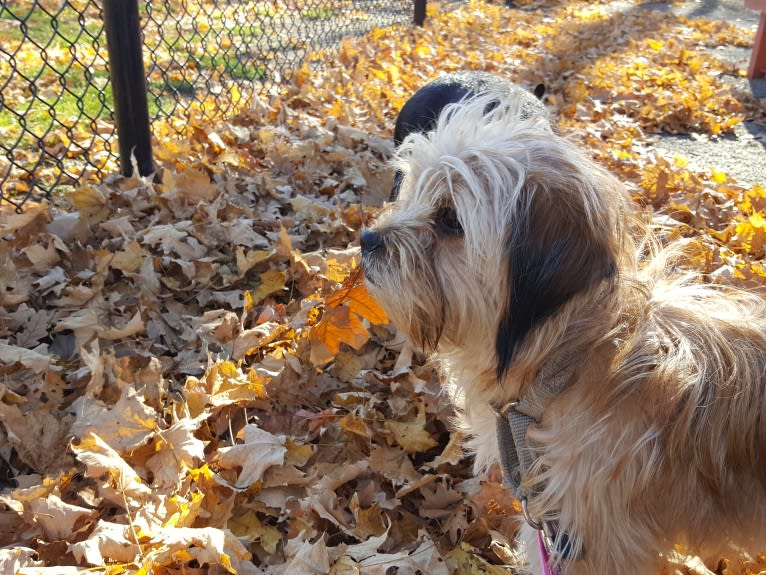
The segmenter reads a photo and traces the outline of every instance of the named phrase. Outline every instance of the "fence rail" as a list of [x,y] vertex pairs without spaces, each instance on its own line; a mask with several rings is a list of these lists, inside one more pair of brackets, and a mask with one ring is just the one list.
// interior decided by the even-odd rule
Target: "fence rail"
[[[6,0],[0,4],[0,204],[7,201],[19,208],[30,197],[49,195],[56,186],[99,180],[116,170],[118,157],[110,65],[104,21],[104,4],[99,0]],[[282,84],[310,53],[333,48],[343,37],[365,33],[373,28],[409,23],[425,14],[423,0],[142,0],[139,7],[148,110],[151,121],[175,118],[181,122],[192,106],[210,117],[230,115],[239,101]],[[115,5],[129,1],[116,0]]]

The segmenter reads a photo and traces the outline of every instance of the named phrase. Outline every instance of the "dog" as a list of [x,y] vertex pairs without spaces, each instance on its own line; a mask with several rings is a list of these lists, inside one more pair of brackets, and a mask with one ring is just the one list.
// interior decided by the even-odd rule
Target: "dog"
[[[759,295],[735,287],[705,284],[685,263],[685,243],[663,246],[641,217],[623,185],[570,141],[554,132],[543,117],[525,114],[520,98],[481,94],[445,107],[431,132],[411,132],[399,147],[394,162],[402,174],[400,194],[360,236],[362,264],[368,289],[411,343],[433,357],[465,432],[477,474],[500,462],[505,481],[520,497],[526,523],[521,527],[519,552],[529,572],[571,575],[650,575],[677,545],[708,560],[728,554],[766,550],[766,305]],[[512,419],[526,421],[518,431]]]
[[[478,94],[491,92],[521,99],[524,115],[545,115],[545,108],[541,102],[545,91],[544,84],[538,84],[534,90],[534,95],[508,80],[487,72],[473,71],[466,71],[441,76],[421,87],[404,105],[397,116],[393,137],[395,149],[399,147],[408,134],[415,132],[425,133],[432,130],[441,111],[448,105]],[[396,201],[401,183],[402,173],[396,170],[394,182],[390,195],[390,201]]]

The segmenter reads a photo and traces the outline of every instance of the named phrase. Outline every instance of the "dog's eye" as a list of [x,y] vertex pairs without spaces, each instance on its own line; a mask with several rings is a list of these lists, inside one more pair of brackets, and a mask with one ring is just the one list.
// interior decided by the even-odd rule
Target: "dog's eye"
[[463,234],[463,229],[456,212],[455,208],[442,207],[437,210],[435,217],[436,226],[438,231],[446,235],[458,236]]

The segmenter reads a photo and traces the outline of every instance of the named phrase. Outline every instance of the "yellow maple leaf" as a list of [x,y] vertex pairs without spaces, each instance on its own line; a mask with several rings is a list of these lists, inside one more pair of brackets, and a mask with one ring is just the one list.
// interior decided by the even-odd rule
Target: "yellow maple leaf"
[[766,219],[762,213],[758,212],[748,217],[748,222],[751,227],[756,230],[763,230],[766,226]]
[[258,286],[252,293],[252,298],[256,304],[262,302],[266,297],[283,291],[285,287],[286,275],[284,271],[273,269],[269,269],[260,275],[261,282]]
[[413,417],[404,421],[385,421],[385,427],[392,432],[397,443],[408,453],[416,453],[425,451],[437,445],[437,443],[425,428],[427,422],[425,411],[425,407],[422,401],[417,401],[417,414]]
[[67,196],[78,211],[87,219],[92,222],[99,222],[107,217],[108,211],[106,204],[107,200],[103,192],[98,187],[87,185],[73,189]]
[[282,541],[282,536],[280,531],[276,528],[268,525],[264,525],[253,510],[249,510],[242,515],[233,518],[228,521],[227,527],[232,533],[238,537],[245,537],[250,540],[259,542],[266,552],[271,554],[276,553],[278,546]]

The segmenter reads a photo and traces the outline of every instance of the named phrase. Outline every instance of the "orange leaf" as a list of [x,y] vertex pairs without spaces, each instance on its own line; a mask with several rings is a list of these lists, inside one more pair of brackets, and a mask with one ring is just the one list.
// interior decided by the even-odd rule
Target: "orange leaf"
[[341,289],[329,296],[326,300],[327,307],[338,307],[346,302],[352,312],[369,321],[373,324],[383,324],[388,323],[388,319],[384,311],[373,297],[371,296],[364,283],[358,279],[359,274],[353,273],[344,283]]
[[330,362],[340,350],[340,346],[343,342],[355,349],[359,349],[369,340],[369,334],[356,314],[352,314],[348,306],[336,307],[327,306],[321,321],[311,331],[310,337],[311,345],[311,363],[320,366]]

